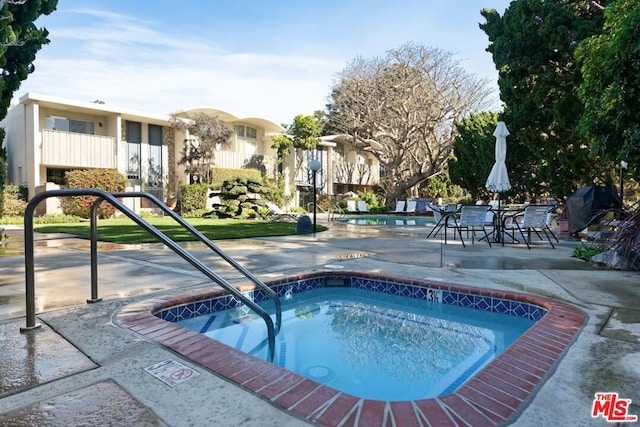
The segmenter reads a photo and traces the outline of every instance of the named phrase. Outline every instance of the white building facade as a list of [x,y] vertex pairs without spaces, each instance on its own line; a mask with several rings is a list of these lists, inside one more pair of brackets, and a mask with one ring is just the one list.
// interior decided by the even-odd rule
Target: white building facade
[[[42,191],[59,188],[64,185],[65,172],[76,169],[100,168],[115,169],[128,178],[128,190],[148,191],[161,198],[168,191],[177,191],[180,186],[190,181],[184,169],[178,162],[188,135],[171,127],[170,114],[155,114],[111,106],[106,104],[77,101],[28,92],[20,98],[18,103],[10,108],[5,119],[0,122],[6,133],[3,145],[7,151],[8,183],[26,187],[30,198]],[[302,165],[292,177],[293,181],[311,183],[311,175],[306,165],[309,158],[317,158],[322,164],[317,183],[321,192],[330,195],[369,188],[379,181],[379,163],[368,153],[357,150],[348,136],[337,135],[323,138],[315,151],[296,153]],[[208,108],[196,108],[172,113],[178,117],[188,118],[190,114],[203,113],[224,120],[234,131],[231,141],[216,152],[214,167],[235,169],[260,166],[270,179],[275,179],[277,171],[277,153],[272,147],[271,136],[285,131],[281,126],[262,118],[240,118],[224,111]],[[50,198],[38,213],[60,213],[58,201]],[[296,156],[283,160],[282,171],[286,166],[295,171]],[[140,201],[124,200],[137,212]]]

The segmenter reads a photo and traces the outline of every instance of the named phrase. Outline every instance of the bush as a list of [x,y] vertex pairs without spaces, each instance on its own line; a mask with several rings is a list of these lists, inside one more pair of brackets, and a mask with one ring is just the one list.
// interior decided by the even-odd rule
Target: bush
[[590,261],[593,256],[600,253],[604,252],[609,249],[607,246],[599,244],[592,244],[588,245],[584,243],[574,248],[572,255],[573,257],[581,259],[585,261]]
[[[121,192],[125,190],[127,183],[126,178],[115,170],[111,169],[89,169],[69,171],[65,175],[66,184],[69,189],[85,189],[90,188],[103,190],[109,192]],[[61,198],[60,204],[65,214],[73,215],[88,219],[90,215],[90,208],[96,197],[92,196],[77,196],[75,197],[67,197]],[[98,218],[108,218],[114,215],[116,209],[109,203],[104,202],[99,205],[98,212]]]
[[54,214],[52,215],[47,215],[39,217],[34,217],[33,221],[35,225],[36,224],[57,224],[76,223],[81,222],[83,219],[77,216],[62,214]]
[[[251,219],[264,217],[264,211],[260,209],[264,204],[261,199],[267,191],[260,179],[250,178],[244,176],[240,176],[229,180],[224,181],[221,188],[222,196],[222,200],[225,206],[220,209],[218,213],[220,217],[243,218],[241,219],[251,218]],[[260,200],[255,200],[250,196],[254,194],[259,195]]]
[[358,195],[359,200],[363,200],[366,202],[368,210],[372,213],[387,213],[387,207],[385,206],[384,199],[380,197],[374,193],[370,192],[359,192]]
[[611,236],[605,242],[611,250],[618,254],[622,261],[620,268],[624,270],[640,271],[640,202],[636,202],[633,206],[623,208],[619,214],[621,220],[619,225]]
[[2,209],[0,216],[15,217],[23,217],[26,209],[27,203],[23,197],[23,192],[20,187],[13,185],[5,185],[0,198],[3,200]]
[[208,198],[209,188],[207,184],[191,184],[181,186],[181,197],[180,202],[181,214],[184,216],[190,216],[199,211],[206,211]]

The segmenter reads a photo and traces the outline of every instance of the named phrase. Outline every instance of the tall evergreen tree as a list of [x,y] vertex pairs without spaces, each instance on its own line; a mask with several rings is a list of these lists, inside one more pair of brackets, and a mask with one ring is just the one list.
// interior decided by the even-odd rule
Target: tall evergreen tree
[[581,62],[584,79],[580,87],[579,94],[586,106],[580,122],[580,129],[589,140],[592,151],[613,162],[627,161],[629,165],[629,174],[640,182],[640,0],[618,0],[606,8],[604,30],[603,34],[587,39],[580,44],[576,55]]
[[492,53],[494,62],[499,72],[500,96],[505,105],[505,112],[502,118],[511,132],[507,162],[519,166],[513,173],[512,183],[522,188],[529,188],[536,196],[547,192],[557,197],[568,196],[576,187],[590,183],[601,174],[598,169],[603,165],[590,157],[586,142],[575,130],[584,106],[576,94],[582,78],[574,57],[574,52],[579,42],[601,31],[606,0],[514,0],[502,17],[496,11],[486,9],[481,12],[487,23],[479,25],[489,37],[490,44],[487,50]]
[[488,176],[495,161],[495,138],[493,134],[498,121],[498,114],[489,112],[476,113],[456,123],[458,134],[454,141],[453,156],[448,163],[449,175],[452,182],[467,190],[474,200],[488,196],[485,184]]

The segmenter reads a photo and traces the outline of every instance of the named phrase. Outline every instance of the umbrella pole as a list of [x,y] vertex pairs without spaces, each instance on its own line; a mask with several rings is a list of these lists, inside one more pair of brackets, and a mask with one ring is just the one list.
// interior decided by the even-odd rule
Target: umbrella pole
[[504,246],[504,238],[502,221],[501,212],[501,194],[502,193],[498,192],[498,227],[497,234],[498,238],[503,246]]

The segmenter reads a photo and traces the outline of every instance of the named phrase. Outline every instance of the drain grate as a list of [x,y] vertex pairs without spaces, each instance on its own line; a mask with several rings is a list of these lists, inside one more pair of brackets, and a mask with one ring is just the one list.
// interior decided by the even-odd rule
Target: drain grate
[[371,255],[372,254],[360,252],[358,253],[350,253],[339,255],[335,258],[342,259],[351,259],[367,257]]

